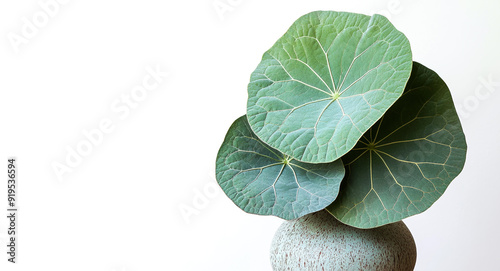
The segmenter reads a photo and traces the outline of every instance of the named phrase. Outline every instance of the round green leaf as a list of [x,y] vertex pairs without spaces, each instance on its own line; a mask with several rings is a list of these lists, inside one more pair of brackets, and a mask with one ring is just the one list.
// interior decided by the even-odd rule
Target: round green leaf
[[216,167],[216,177],[219,184],[229,198],[239,207],[246,212],[263,215],[274,215],[289,220],[323,209],[332,203],[338,194],[340,185],[345,173],[343,164],[340,160],[326,164],[308,164],[297,161],[273,149],[257,138],[250,128],[245,115],[234,122],[229,130],[217,156]]
[[347,172],[337,200],[326,209],[343,223],[360,228],[371,228],[394,222],[425,211],[442,195],[450,183],[461,171],[464,166],[467,146],[460,122],[455,109],[449,89],[441,78],[433,71],[415,62],[410,80],[403,95],[369,131],[365,133],[353,150],[343,157]]
[[247,114],[250,125],[259,138],[274,148],[303,162],[322,163],[334,161],[352,149],[359,139],[384,113],[401,95],[411,72],[412,60],[410,46],[406,37],[400,32],[384,17],[380,15],[369,16],[344,12],[318,11],[306,15],[298,19],[285,34],[265,53],[261,62],[253,73],[248,88]]

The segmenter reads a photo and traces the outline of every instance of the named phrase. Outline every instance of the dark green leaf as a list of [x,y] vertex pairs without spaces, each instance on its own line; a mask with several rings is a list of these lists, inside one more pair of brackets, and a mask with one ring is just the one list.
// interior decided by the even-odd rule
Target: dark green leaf
[[286,219],[294,219],[313,212],[323,209],[334,201],[339,191],[340,183],[344,175],[344,167],[340,160],[327,164],[308,164],[297,161],[273,149],[257,138],[250,128],[245,115],[234,122],[229,130],[217,156],[216,169],[217,181],[228,197],[238,206],[246,212],[263,215],[274,215]]
[[345,224],[361,228],[371,228],[394,222],[425,211],[439,198],[451,182],[461,171],[464,166],[467,146],[460,122],[455,109],[449,89],[440,77],[433,71],[418,63],[414,63],[412,74],[405,91],[403,95],[371,129],[365,133],[353,150],[341,158],[346,166],[347,171],[338,199],[326,209]]

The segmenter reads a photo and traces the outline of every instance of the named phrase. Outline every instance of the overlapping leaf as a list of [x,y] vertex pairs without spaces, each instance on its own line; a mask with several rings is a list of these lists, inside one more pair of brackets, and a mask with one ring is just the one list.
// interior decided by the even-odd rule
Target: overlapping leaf
[[345,224],[361,228],[371,228],[394,222],[426,210],[439,198],[451,182],[461,171],[464,165],[467,148],[464,135],[448,88],[441,78],[433,71],[415,62],[410,80],[403,95],[371,129],[365,133],[353,150],[342,157],[347,169],[338,199],[326,209]]
[[248,88],[249,97],[247,107],[248,120],[253,130],[264,142],[283,153],[303,162],[321,163],[334,161],[352,149],[359,139],[384,113],[401,95],[411,72],[412,62],[409,41],[385,17],[378,15],[371,17],[359,14],[325,11],[318,11],[306,15],[298,19],[287,32],[270,50],[265,53],[261,62],[253,73]]
[[216,169],[217,181],[228,197],[238,206],[246,212],[263,215],[274,215],[286,219],[294,219],[313,212],[323,209],[334,201],[339,191],[340,183],[344,176],[344,167],[340,160],[326,164],[308,164],[297,161],[273,149],[257,138],[250,128],[245,115],[234,122],[229,130],[217,156]]

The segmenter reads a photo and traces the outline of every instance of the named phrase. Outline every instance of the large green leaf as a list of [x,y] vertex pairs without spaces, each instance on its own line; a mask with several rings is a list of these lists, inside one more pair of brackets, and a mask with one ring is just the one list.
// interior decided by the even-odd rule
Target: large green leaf
[[253,73],[248,88],[249,97],[247,107],[248,120],[253,130],[261,140],[282,152],[303,162],[318,163],[330,162],[337,159],[352,149],[359,139],[401,95],[411,72],[412,59],[409,41],[386,18],[380,15],[369,16],[344,12],[318,11],[306,15],[298,19],[285,34],[265,53],[261,62]]
[[347,172],[337,200],[326,209],[345,224],[360,228],[371,228],[394,222],[425,211],[439,198],[451,182],[460,172],[464,166],[467,148],[465,138],[448,87],[436,73],[420,64],[414,63],[412,74],[405,91],[403,95],[369,131],[365,133],[353,150],[341,158],[346,166]]
[[327,164],[308,164],[297,161],[273,149],[257,138],[250,128],[245,115],[234,122],[229,130],[217,156],[216,169],[217,181],[228,197],[238,206],[246,212],[263,215],[274,215],[286,219],[294,219],[313,212],[323,209],[334,201],[339,191],[340,183],[344,176],[344,166],[340,160]]

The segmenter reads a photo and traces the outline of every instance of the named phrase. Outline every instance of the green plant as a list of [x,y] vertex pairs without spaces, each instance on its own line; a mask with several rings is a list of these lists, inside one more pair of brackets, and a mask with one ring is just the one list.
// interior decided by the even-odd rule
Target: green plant
[[217,156],[216,175],[219,184],[229,198],[245,212],[263,215],[273,215],[289,220],[324,209],[344,223],[357,228],[372,228],[398,221],[426,210],[438,199],[465,165],[466,141],[448,87],[435,72],[412,60],[410,45],[406,37],[381,15],[369,16],[344,12],[318,11],[301,16],[290,28],[264,55],[261,62],[252,74],[248,89],[247,115],[236,120],[229,130]]

